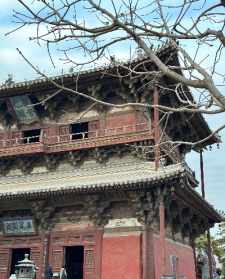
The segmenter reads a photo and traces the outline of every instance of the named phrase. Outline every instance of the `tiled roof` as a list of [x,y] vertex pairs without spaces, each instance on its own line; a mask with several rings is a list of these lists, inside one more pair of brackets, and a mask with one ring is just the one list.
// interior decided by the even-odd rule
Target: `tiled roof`
[[[16,89],[23,88],[27,87],[28,88],[32,86],[39,85],[46,83],[49,83],[50,80],[58,82],[62,80],[63,79],[72,78],[76,78],[78,74],[78,72],[76,73],[71,73],[53,76],[47,78],[42,78],[31,80],[20,82],[11,83],[10,85],[4,85],[4,84],[0,86],[0,91],[4,91],[10,89]],[[112,68],[114,68],[112,66],[108,65],[109,66],[105,66],[91,69],[85,70],[79,72],[79,76],[86,75],[91,73],[95,73]]]
[[[143,56],[130,60],[124,61],[120,61],[117,63],[112,63],[104,64],[101,66],[87,69],[71,73],[64,74],[56,76],[49,77],[20,82],[16,82],[9,85],[0,85],[0,92],[12,89],[28,88],[34,86],[49,83],[49,80],[54,80],[52,81],[58,82],[62,81],[62,79],[74,78],[76,81],[78,74],[79,76],[80,77],[85,76],[90,74],[107,72],[108,71],[115,68],[116,66],[121,65],[128,65],[142,61],[148,60],[147,59],[147,57]],[[165,52],[175,50],[173,46],[171,44],[167,43],[155,50],[156,54],[160,56],[164,54]]]
[[[155,170],[155,166],[153,162],[149,162],[137,160],[121,160],[118,164],[118,160],[113,161],[103,166],[92,161],[82,167],[68,171],[62,169],[55,172],[45,172],[26,175],[21,175],[5,177],[0,177],[0,200],[11,200],[21,198],[44,198],[50,196],[59,196],[71,193],[91,193],[110,190],[134,190],[143,188],[152,187],[160,183],[165,183],[181,177],[188,177],[196,184],[197,182],[193,176],[193,172],[186,165],[182,163],[161,167],[157,170]],[[187,185],[187,193],[189,197],[193,198],[204,207],[206,211],[210,212],[216,218],[218,222],[222,220],[220,215],[215,210],[207,201],[203,200],[201,196],[191,187]]]
[[140,183],[150,182],[153,183],[184,175],[187,171],[186,167],[181,164],[172,165],[160,168],[156,171],[152,162],[135,162],[131,161],[126,163],[124,161],[120,163],[111,163],[105,166],[90,166],[87,168],[81,168],[77,170],[40,173],[23,176],[18,176],[4,177],[0,178],[0,199],[10,198],[9,199],[21,196],[31,196],[64,192],[72,191],[73,192],[83,192],[94,191],[102,189],[124,188],[125,189],[129,186]]

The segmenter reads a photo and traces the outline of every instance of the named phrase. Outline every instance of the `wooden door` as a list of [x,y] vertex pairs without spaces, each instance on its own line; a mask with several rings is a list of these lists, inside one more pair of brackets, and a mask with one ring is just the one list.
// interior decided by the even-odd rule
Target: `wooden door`
[[96,265],[101,263],[96,260],[102,256],[98,252],[98,256],[96,251],[101,251],[96,248],[102,245],[99,242],[101,239],[95,231],[89,232],[68,231],[66,232],[56,232],[51,234],[50,248],[49,253],[49,262],[54,272],[60,272],[60,270],[64,264],[64,257],[65,247],[72,246],[84,246],[84,250],[83,275],[84,273],[83,279],[98,279],[98,275],[99,267]]
[[9,278],[9,276],[11,265],[11,261],[12,253],[13,249],[17,249],[30,248],[31,258],[39,269],[37,273],[37,279],[42,279],[43,263],[43,246],[42,239],[39,237],[34,236],[27,237],[29,236],[25,237],[4,237],[0,238],[0,279],[5,279]]

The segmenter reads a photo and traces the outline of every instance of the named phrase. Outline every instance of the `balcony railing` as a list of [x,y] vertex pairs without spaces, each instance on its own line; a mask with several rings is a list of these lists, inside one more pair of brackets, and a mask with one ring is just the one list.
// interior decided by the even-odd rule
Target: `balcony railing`
[[31,136],[33,137],[28,137],[18,138],[2,140],[0,142],[0,147],[4,147],[15,146],[23,144],[40,143],[41,136]]
[[102,146],[123,143],[130,142],[134,142],[139,140],[143,140],[152,138],[152,133],[150,129],[150,124],[146,123],[141,123],[119,127],[105,129],[101,129],[93,131],[89,131],[77,133],[61,135],[50,136],[46,136],[46,134],[42,134],[38,136],[27,137],[11,139],[0,140],[0,157],[5,156],[11,156],[13,155],[39,153],[44,152],[49,153],[68,150],[73,150],[85,148],[89,148],[97,146]]
[[[105,137],[117,136],[125,134],[135,133],[143,131],[148,131],[150,130],[150,126],[149,124],[145,122],[146,123],[141,123],[112,128],[95,130],[94,131],[90,131],[77,133],[73,133],[62,135],[53,136],[46,138],[44,138],[44,143],[45,141],[49,142],[60,143],[66,141],[66,142],[70,141],[79,140],[84,140]],[[54,138],[54,141],[51,140]]]

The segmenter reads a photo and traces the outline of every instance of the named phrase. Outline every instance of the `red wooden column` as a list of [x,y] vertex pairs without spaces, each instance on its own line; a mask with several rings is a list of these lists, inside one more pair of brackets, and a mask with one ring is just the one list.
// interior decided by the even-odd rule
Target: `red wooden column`
[[97,278],[101,279],[102,263],[102,252],[103,238],[104,228],[99,228],[96,233],[96,244],[97,242],[95,253],[96,270],[96,278]]
[[159,143],[160,139],[159,122],[159,114],[158,107],[157,107],[159,103],[159,95],[158,88],[156,87],[154,88],[153,97],[153,107],[154,105],[153,114],[153,119],[154,135],[155,153],[155,169],[157,170],[159,166],[160,156],[160,150]]
[[142,278],[145,279],[155,279],[154,260],[154,244],[153,231],[147,226],[145,226],[143,230],[142,237],[142,263],[143,269]]
[[43,233],[45,234],[42,235],[43,248],[43,252],[42,267],[42,273],[41,278],[45,278],[45,274],[47,269],[49,265],[49,248],[50,236],[51,235]]
[[160,263],[160,276],[166,275],[165,274],[166,270],[166,250],[165,237],[166,233],[165,232],[165,208],[164,203],[161,199],[159,208],[160,226],[160,249],[161,253],[160,254],[161,258]]

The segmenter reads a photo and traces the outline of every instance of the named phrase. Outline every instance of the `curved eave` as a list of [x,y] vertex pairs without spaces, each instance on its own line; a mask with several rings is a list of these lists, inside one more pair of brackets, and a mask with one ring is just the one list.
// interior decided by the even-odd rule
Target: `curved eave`
[[[199,112],[195,112],[197,113],[193,113],[193,117],[189,120],[189,123],[192,129],[194,129],[196,133],[196,137],[191,141],[196,142],[203,141],[192,148],[196,151],[198,151],[205,148],[210,145],[221,142],[220,138],[215,134],[211,134],[213,133],[208,124],[204,118],[204,116]],[[189,87],[185,85],[183,85],[184,90],[187,97],[191,102],[195,102],[194,98],[191,91]],[[178,54],[174,55],[174,65],[180,67],[180,64]],[[182,71],[178,69],[178,71],[180,75],[184,75]],[[172,84],[176,87],[176,82],[172,80]],[[178,100],[177,100],[181,107],[183,104]],[[204,141],[202,140],[207,139]]]
[[[85,182],[80,182],[79,177],[74,180],[74,184],[67,184],[67,186],[54,186],[35,189],[35,188],[23,190],[12,190],[0,191],[0,201],[27,200],[34,200],[54,198],[82,194],[97,194],[108,193],[118,191],[137,191],[150,190],[158,186],[163,185],[170,188],[174,184],[175,193],[179,195],[182,200],[186,201],[194,207],[195,207],[204,215],[211,219],[212,223],[221,222],[222,218],[218,212],[193,189],[197,182],[188,168],[182,164],[178,164],[165,167],[165,168],[159,171],[148,170],[148,165],[146,165],[146,170],[142,167],[136,172],[135,168],[125,172],[121,175],[110,174],[106,174],[108,178],[105,183],[105,174],[98,174],[102,177],[91,179],[89,175],[83,180]],[[41,185],[41,181],[37,183]]]
[[136,179],[135,181],[129,180],[120,182],[112,183],[91,184],[87,186],[81,185],[75,187],[71,186],[67,187],[60,187],[48,189],[41,189],[37,190],[25,191],[10,192],[0,193],[0,200],[5,200],[28,199],[36,199],[52,197],[57,196],[61,196],[75,194],[89,194],[107,192],[121,190],[125,191],[128,190],[139,190],[154,187],[159,184],[164,183],[170,182],[177,178],[179,178],[185,175],[182,171],[178,171],[172,175],[165,175],[162,177],[155,177],[143,179]]
[[185,201],[186,199],[190,204],[190,201],[193,205],[194,206],[198,207],[199,211],[200,211],[205,215],[212,219],[214,223],[219,223],[223,221],[223,218],[218,212],[209,202],[202,198],[202,196],[190,186],[186,185],[185,188],[186,189],[176,188],[178,189],[177,192],[181,198],[182,197]]
[[198,150],[203,149],[210,145],[216,144],[221,142],[220,138],[215,134],[213,134],[213,133],[203,116],[199,113],[197,113],[196,116],[196,121],[191,121],[193,122],[192,125],[196,127],[195,129],[197,130],[199,135],[199,139],[198,140],[200,141],[204,139],[206,139],[206,140],[195,146],[194,149],[196,151],[200,151]]

